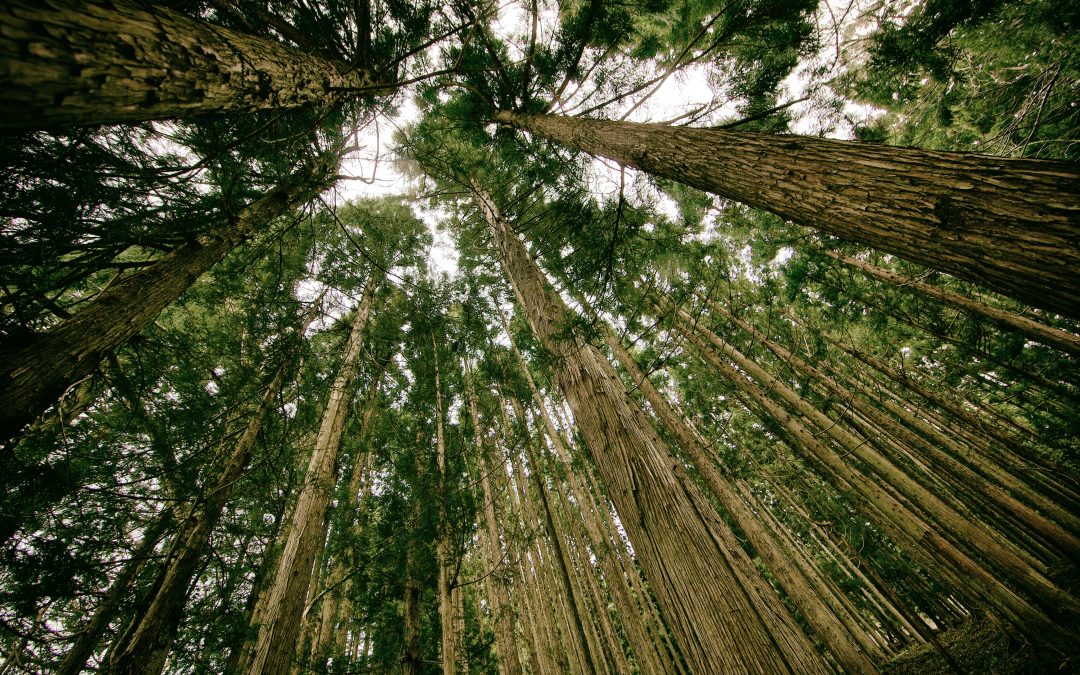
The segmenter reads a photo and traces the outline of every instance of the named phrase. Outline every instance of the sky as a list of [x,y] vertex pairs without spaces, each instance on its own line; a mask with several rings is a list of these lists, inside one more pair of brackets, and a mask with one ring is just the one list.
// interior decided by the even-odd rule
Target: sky
[[[829,92],[809,90],[811,70],[827,68],[825,78],[836,75],[844,65],[839,57],[841,40],[857,36],[868,27],[858,25],[856,20],[868,10],[872,0],[826,0],[820,5],[816,18],[822,38],[820,51],[802,63],[782,84],[781,102],[809,96],[809,100],[792,107],[794,133],[851,138],[851,124],[836,124],[835,114],[825,114],[824,98]],[[359,135],[362,148],[345,158],[340,173],[347,178],[339,182],[332,195],[335,204],[366,197],[408,194],[411,187],[393,160],[392,137],[396,126],[404,127],[417,120],[418,110],[407,94],[394,120],[382,118],[367,126]],[[649,100],[631,113],[629,121],[658,121],[672,119],[697,106],[712,101],[713,93],[708,83],[709,63],[689,68],[668,78]],[[429,228],[434,241],[428,255],[432,271],[456,276],[458,256],[450,234],[439,228],[440,215],[417,200],[413,208]],[[525,37],[530,28],[524,5],[510,2],[503,5],[493,28],[496,35],[505,40],[513,58],[523,58]],[[595,193],[611,195],[619,189],[620,171],[616,163],[595,159],[592,166],[592,184]],[[557,20],[557,10],[550,4],[541,13],[539,40],[549,39]],[[858,120],[874,116],[877,111],[848,102],[842,116]],[[622,109],[608,108],[608,115],[618,116],[632,104],[626,102]],[[735,102],[720,111],[721,116],[734,114]],[[669,200],[660,207],[673,211],[674,203]]]

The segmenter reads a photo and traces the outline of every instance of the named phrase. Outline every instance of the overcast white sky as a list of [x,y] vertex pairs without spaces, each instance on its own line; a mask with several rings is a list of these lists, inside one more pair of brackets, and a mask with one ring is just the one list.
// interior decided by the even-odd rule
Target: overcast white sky
[[[395,121],[382,119],[364,129],[360,141],[365,147],[344,160],[341,174],[367,180],[342,180],[334,191],[334,202],[338,203],[370,196],[405,194],[411,186],[391,162],[394,125],[404,126],[416,120],[417,111],[411,100],[406,96]],[[870,4],[870,0],[826,0],[819,8],[817,19],[822,37],[821,52],[801,65],[783,84],[782,101],[799,98],[807,94],[810,70],[821,65],[829,67],[829,76],[835,75],[842,66],[838,59],[838,40],[842,40],[844,32],[859,31],[853,23]],[[708,64],[689,68],[667,79],[659,90],[628,118],[633,121],[660,121],[674,118],[692,108],[712,101],[713,95],[708,83]],[[418,202],[414,208],[431,229],[434,242],[429,257],[433,271],[455,275],[457,270],[457,254],[450,236],[438,229],[438,214],[427,210]],[[507,2],[502,7],[493,31],[507,41],[512,56],[522,59],[524,40],[529,31],[528,16],[522,5]],[[829,124],[818,113],[823,107],[811,91],[812,100],[793,106],[793,132],[818,135]],[[597,160],[594,164],[594,189],[601,193],[612,194],[619,188],[619,170],[613,163]],[[550,7],[541,13],[540,40],[549,39],[557,18],[556,8]],[[845,112],[855,120],[873,114],[868,108],[849,104]],[[827,129],[826,136],[849,137],[850,129],[843,125]],[[840,32],[833,31],[834,21],[840,24]],[[726,112],[731,115],[733,104]],[[629,108],[628,101],[621,110]]]

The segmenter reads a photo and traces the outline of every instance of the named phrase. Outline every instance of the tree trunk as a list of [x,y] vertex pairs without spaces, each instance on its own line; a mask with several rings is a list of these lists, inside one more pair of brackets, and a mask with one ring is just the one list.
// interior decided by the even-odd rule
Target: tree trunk
[[87,662],[97,646],[109,624],[115,617],[134,580],[144,565],[173,518],[173,510],[166,510],[159,514],[147,529],[140,544],[113,580],[98,606],[57,669],[57,675],[77,675],[83,672]]
[[1068,332],[1011,312],[993,307],[984,303],[954,292],[931,285],[922,281],[904,276],[853,257],[829,251],[822,251],[822,253],[862,272],[868,276],[899,287],[905,287],[950,306],[957,308],[969,314],[980,316],[1008,329],[1015,330],[1044,345],[1075,356],[1080,356],[1080,336]]
[[728,567],[717,528],[725,527],[685,472],[652,429],[651,421],[628,397],[612,366],[589,344],[559,339],[568,318],[566,307],[553,292],[517,236],[499,214],[493,201],[474,183],[475,196],[491,228],[500,262],[539,341],[557,357],[557,379],[597,464],[661,608],[691,669],[700,672],[826,672],[826,666],[789,615],[767,615],[739,588],[734,571]]
[[334,381],[305,477],[291,520],[290,530],[273,583],[269,589],[265,615],[261,617],[259,631],[252,657],[246,671],[250,675],[277,675],[288,672],[295,654],[304,611],[304,603],[311,580],[312,567],[324,542],[321,538],[323,525],[333,486],[338,453],[350,403],[354,394],[353,383],[358,372],[364,332],[379,280],[373,271],[368,278],[364,294],[357,308],[342,361]]
[[[352,609],[350,597],[353,577],[347,573],[349,555],[342,551],[333,561],[328,585],[335,590],[323,600],[320,634],[316,646],[316,654],[323,654],[333,639],[335,659],[346,655],[348,629],[352,615]],[[367,477],[371,455],[366,446],[376,411],[376,402],[385,370],[376,377],[370,388],[362,419],[357,454],[349,480],[349,491],[344,510],[347,526],[357,537],[362,527],[364,494],[367,490]]]
[[102,292],[81,311],[1,359],[0,374],[0,441],[8,452],[13,444],[7,443],[26,425],[59,399],[68,388],[94,371],[102,358],[140,332],[155,319],[162,310],[175,301],[206,271],[245,241],[268,226],[273,220],[289,212],[318,194],[336,175],[338,157],[325,156],[316,159],[234,215],[228,216],[224,224],[173,251],[149,267],[121,279]]
[[826,593],[815,592],[813,572],[800,566],[798,559],[792,560],[766,530],[762,521],[739,496],[736,491],[720,473],[713,459],[706,455],[708,444],[657,390],[603,319],[597,319],[606,342],[657,415],[675,438],[682,450],[726,511],[749,540],[751,545],[812,628],[845,671],[853,673],[871,673],[878,670],[871,656],[880,658],[880,654],[868,653],[860,646],[859,636],[852,634],[840,619],[843,608],[826,604]]
[[[606,673],[597,635],[589,619],[589,614],[578,579],[578,573],[592,573],[591,567],[588,571],[576,570],[567,547],[567,541],[552,506],[545,480],[541,476],[542,470],[532,442],[524,412],[518,401],[511,399],[512,404],[522,429],[524,454],[529,463],[529,475],[539,500],[537,511],[550,543],[555,551],[555,567],[559,578],[565,590],[573,631],[579,639],[579,646],[587,673]],[[525,479],[523,471],[521,477]]]
[[[504,557],[495,510],[495,496],[492,490],[487,464],[484,460],[488,455],[484,438],[480,425],[475,387],[471,369],[466,362],[463,367],[466,374],[466,396],[473,428],[474,442],[480,476],[481,498],[483,505],[487,561],[493,571],[502,568]],[[495,623],[496,643],[501,672],[505,675],[522,675],[523,671],[519,656],[513,625],[513,606],[503,580],[504,574],[492,574],[488,581],[492,603],[491,610]]]
[[[814,422],[821,430],[816,434],[765,394],[765,390],[777,392],[797,405],[795,393],[747,359],[739,359],[737,369],[723,359],[697,335],[684,313],[678,327],[701,355],[783,427],[791,437],[793,449],[832,476],[840,489],[854,490],[865,499],[869,511],[884,531],[917,560],[972,601],[982,601],[1027,635],[1069,643],[1071,628],[1060,628],[1043,612],[991,574],[938,531],[903,494],[898,494],[889,480],[899,477],[889,471],[885,480],[871,478],[854,469],[845,459],[847,454],[855,453],[870,464],[880,464],[859,447],[860,443],[842,442],[846,455],[842,455],[819,440],[825,421]],[[1065,616],[1074,615],[1076,601],[1029,567],[1017,562],[1015,555],[981,532],[976,532],[980,552],[984,548],[994,551],[988,562],[1004,563],[1018,577],[1046,604],[1048,598],[1060,599],[1060,605],[1052,610]],[[975,532],[974,528],[959,515],[946,512],[944,529],[951,534]],[[797,407],[799,415],[817,421],[820,413],[805,406]],[[735,351],[725,343],[723,353],[730,357]],[[711,340],[714,336],[699,328]],[[974,542],[965,541],[969,548]]]
[[0,7],[0,130],[43,129],[185,117],[215,111],[278,109],[333,102],[342,90],[377,90],[368,71],[352,69],[264,37],[250,35],[190,18],[165,7],[140,4],[126,0],[9,0]]
[[446,508],[448,495],[447,480],[447,465],[444,433],[442,393],[437,344],[433,332],[431,338],[435,379],[436,446],[437,453],[438,483],[438,533],[436,542],[437,578],[441,635],[441,646],[442,672],[446,675],[453,675],[457,672],[458,652],[458,638],[454,616],[453,591],[455,579],[455,567],[450,550],[450,525]]
[[1080,170],[1073,164],[1048,160],[1010,159],[967,153],[941,152],[817,138],[510,113],[498,112],[496,120],[559,143],[772,212],[782,218],[887,252],[981,285],[1029,304],[1080,319]]
[[249,461],[267,412],[277,398],[284,380],[286,367],[278,370],[232,451],[227,457],[219,475],[204,495],[204,500],[187,519],[177,536],[172,555],[167,558],[160,572],[153,597],[145,613],[134,618],[127,638],[112,655],[109,671],[121,675],[155,675],[161,672],[182,618],[189,586],[208,548],[211,534],[222,514],[233,486],[243,473]]
[[[624,560],[604,531],[613,528],[610,522],[610,515],[597,508],[587,481],[588,477],[571,470],[573,462],[564,440],[556,427],[524,359],[513,340],[505,319],[500,312],[499,316],[511,348],[517,359],[522,373],[529,387],[551,443],[563,465],[568,468],[567,474],[574,500],[578,504],[589,540],[614,599],[633,654],[644,672],[656,673],[674,671],[670,657],[665,667],[661,665],[664,661],[664,646],[661,639],[664,628],[653,604],[647,594],[637,593],[639,603],[634,603],[631,579],[637,575],[637,570],[624,568]],[[648,634],[651,628],[656,632],[651,638]]]

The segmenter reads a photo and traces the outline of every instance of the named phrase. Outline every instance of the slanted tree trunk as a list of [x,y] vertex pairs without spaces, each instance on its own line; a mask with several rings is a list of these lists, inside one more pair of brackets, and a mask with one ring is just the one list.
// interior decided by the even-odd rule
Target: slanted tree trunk
[[1045,324],[1015,313],[993,307],[982,302],[948,290],[937,287],[919,280],[901,275],[851,256],[829,251],[822,251],[822,253],[859,271],[870,277],[902,288],[907,287],[920,294],[973,315],[980,316],[1008,329],[1019,332],[1044,345],[1075,356],[1080,356],[1080,336]]
[[762,521],[739,496],[736,490],[718,470],[713,459],[706,454],[707,443],[696,430],[658,391],[604,320],[599,318],[600,330],[615,356],[657,415],[672,434],[688,459],[725,509],[749,540],[751,545],[809,624],[845,671],[853,673],[871,673],[877,670],[873,657],[880,658],[880,653],[866,651],[863,637],[849,630],[851,623],[842,621],[843,607],[827,604],[828,595],[815,589],[813,572],[801,566],[801,559],[791,559],[766,529]]
[[[664,629],[654,606],[646,593],[636,593],[638,602],[633,601],[632,579],[637,576],[637,570],[624,567],[624,560],[604,531],[612,529],[610,515],[597,509],[585,477],[579,475],[574,471],[568,471],[567,475],[575,501],[580,507],[583,523],[608,585],[612,593],[633,654],[644,672],[662,672],[674,669],[669,658],[664,666],[664,647],[661,633]],[[573,464],[566,442],[555,425],[524,359],[513,340],[505,319],[500,312],[499,316],[505,333],[538,409],[546,432],[563,465],[570,468]],[[653,636],[648,635],[653,628]]]
[[[911,483],[905,476],[887,466],[862,443],[803,401],[796,393],[698,324],[680,309],[676,328],[692,343],[699,354],[784,428],[792,440],[792,448],[824,470],[843,489],[854,490],[866,500],[866,506],[883,530],[916,559],[972,602],[985,604],[1028,636],[1038,639],[1069,641],[1070,629],[1056,625],[1043,611],[993,575],[986,566],[1029,591],[1048,610],[1070,621],[1075,620],[1077,601],[1018,558],[1015,553]],[[857,470],[844,459],[851,453],[881,473],[873,479]],[[798,419],[769,397],[766,392],[775,392],[798,412]],[[844,455],[827,446],[817,436],[834,435]],[[974,546],[985,563],[980,563],[956,546],[957,539],[970,551]],[[819,428],[816,433],[803,425],[804,418]],[[934,521],[936,516],[941,529],[952,538],[943,537]],[[737,368],[719,355],[730,358]],[[714,346],[705,345],[705,338]]]
[[231,454],[227,457],[218,477],[208,488],[205,501],[197,506],[178,533],[174,545],[159,574],[153,597],[145,612],[134,618],[123,641],[112,654],[110,671],[119,675],[161,673],[182,617],[189,586],[207,551],[211,534],[222,514],[232,487],[242,474],[249,460],[267,411],[279,393],[285,371],[282,367],[268,388]]
[[931,151],[809,137],[510,113],[503,111],[495,119],[541,137],[771,212],[783,218],[946,272],[1041,308],[1080,319],[1080,168],[1073,164],[1049,160],[1011,159],[968,153]]
[[71,647],[56,671],[57,675],[77,675],[83,672],[87,662],[97,646],[109,624],[116,616],[135,578],[143,567],[167,528],[173,521],[174,514],[170,508],[158,515],[146,530],[140,543],[110,585],[108,590]]
[[[208,549],[211,535],[224,511],[233,487],[246,470],[266,416],[279,397],[289,371],[288,362],[277,368],[236,444],[227,454],[221,449],[219,474],[208,486],[176,536],[171,555],[165,560],[154,587],[154,595],[146,610],[132,620],[125,638],[111,656],[110,670],[118,675],[136,674],[155,675],[161,672],[181,621],[189,587]],[[318,313],[321,295],[299,329],[297,335],[300,340]]]
[[[333,560],[328,585],[336,590],[323,600],[320,634],[316,646],[316,654],[324,653],[331,641],[335,641],[334,656],[341,659],[346,653],[346,642],[352,613],[351,600],[352,576],[347,576],[348,554],[343,552]],[[369,469],[371,455],[366,446],[376,412],[376,403],[384,372],[377,376],[370,389],[362,418],[358,454],[354,462],[348,485],[349,492],[344,508],[347,525],[354,535],[359,535],[362,526],[364,493],[367,489],[366,475]]]
[[276,41],[192,19],[166,7],[119,0],[7,0],[0,8],[0,129],[51,129],[75,126],[176,118],[217,111],[278,109],[333,102],[343,90],[377,90],[369,72],[332,62]]
[[560,339],[568,318],[566,307],[551,289],[516,234],[501,217],[494,202],[474,183],[474,195],[492,231],[498,258],[539,341],[555,356],[557,379],[598,466],[638,558],[691,670],[703,672],[825,672],[827,667],[789,615],[765,614],[757,598],[748,596],[729,565],[721,534],[724,524],[656,434],[648,417],[629,397],[613,368],[594,347],[580,341]]
[[102,358],[143,330],[169,305],[175,301],[204,273],[233,250],[266,227],[275,219],[293,210],[315,196],[331,182],[337,170],[338,156],[330,155],[314,159],[287,179],[235,214],[228,215],[220,226],[173,251],[149,267],[121,279],[102,292],[81,311],[0,359],[0,441],[9,452],[11,439],[26,425],[59,399],[68,388],[95,370]]
[[333,383],[304,481],[292,515],[290,529],[273,582],[268,591],[266,610],[260,618],[259,633],[246,672],[250,675],[277,675],[288,672],[296,651],[313,564],[325,542],[321,535],[334,481],[337,459],[349,407],[354,392],[353,383],[358,372],[364,332],[380,279],[373,271],[368,278],[364,294],[357,308],[340,367]]

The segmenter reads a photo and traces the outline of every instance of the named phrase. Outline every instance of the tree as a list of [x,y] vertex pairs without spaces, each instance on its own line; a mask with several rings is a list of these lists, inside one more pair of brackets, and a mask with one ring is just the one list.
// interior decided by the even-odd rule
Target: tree
[[39,129],[175,118],[217,111],[280,109],[302,106],[324,106],[334,103],[342,92],[367,93],[381,90],[369,72],[257,36],[193,20],[165,6],[145,7],[123,0],[111,0],[107,3],[67,2],[48,3],[8,2],[0,14],[0,57],[6,65],[0,84],[5,92],[0,101],[0,129]]
[[1076,243],[1080,175],[1072,165],[1063,162],[995,158],[968,153],[947,153],[805,137],[533,115],[499,111],[496,120],[544,138],[744,203],[827,233],[879,249],[974,282],[1027,303],[1080,319],[1080,300],[1075,293],[1080,256]]
[[[661,607],[678,640],[680,649],[693,669],[715,667],[718,656],[734,671],[751,670],[764,665],[781,670],[809,672],[824,667],[799,629],[775,613],[769,619],[749,608],[766,601],[770,589],[747,598],[747,588],[740,589],[738,575],[745,570],[727,568],[723,582],[731,588],[722,593],[714,566],[717,559],[733,564],[717,540],[724,530],[708,514],[709,507],[672,459],[640,409],[628,401],[611,365],[591,345],[558,340],[559,325],[566,322],[566,310],[552,294],[522,244],[481,187],[474,183],[473,192],[490,226],[501,263],[538,338],[560,361],[557,377],[609,488],[617,509],[654,588]],[[686,583],[695,583],[698,590],[692,604],[685,588]]]
[[91,304],[69,319],[8,353],[0,378],[3,387],[0,399],[5,411],[0,418],[0,438],[6,443],[31,421],[95,369],[102,358],[145,328],[167,306],[181,296],[194,281],[232,250],[272,225],[275,220],[296,210],[322,191],[336,174],[339,158],[335,151],[312,157],[289,177],[249,204],[239,213],[226,217],[220,226],[172,252],[150,267],[121,279],[97,296]]

